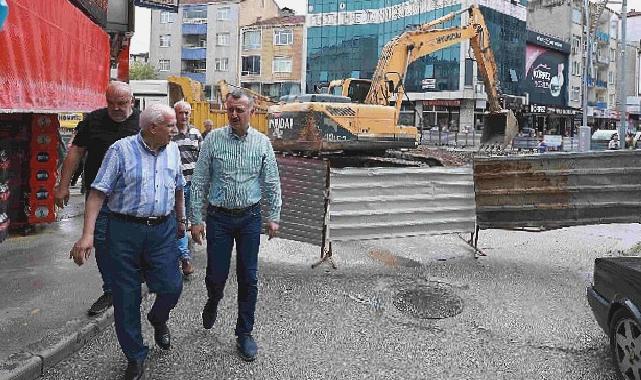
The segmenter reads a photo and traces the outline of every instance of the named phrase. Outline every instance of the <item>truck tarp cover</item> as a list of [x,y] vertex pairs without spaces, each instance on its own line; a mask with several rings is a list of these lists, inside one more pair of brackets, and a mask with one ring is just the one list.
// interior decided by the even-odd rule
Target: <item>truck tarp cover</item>
[[108,83],[110,68],[110,48],[108,35],[85,15],[67,0],[34,1],[30,0],[8,0],[9,14],[6,22],[0,33],[0,112],[57,112],[68,111],[87,112],[105,106],[106,102],[104,92]]

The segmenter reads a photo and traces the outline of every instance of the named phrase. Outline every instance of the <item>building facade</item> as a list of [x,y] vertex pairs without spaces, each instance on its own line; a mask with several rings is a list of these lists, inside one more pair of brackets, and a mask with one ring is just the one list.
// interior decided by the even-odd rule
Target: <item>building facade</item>
[[277,100],[282,96],[300,94],[305,82],[305,16],[288,15],[259,21],[241,28],[240,34],[241,42],[239,82],[244,87]]
[[150,61],[158,70],[160,80],[172,75],[189,77],[202,83],[209,98],[213,95],[218,81],[224,80],[233,85],[239,85],[238,74],[240,66],[239,57],[239,27],[264,18],[279,16],[279,9],[274,0],[220,0],[216,1],[194,0],[180,1],[178,14],[156,10],[152,11],[150,54]]
[[[388,0],[384,1],[354,0],[309,0],[307,22],[307,92],[315,92],[332,80],[344,78],[372,78],[381,51],[387,42],[405,31],[471,5],[473,1],[461,0]],[[470,53],[469,40],[438,51],[413,63],[408,67],[405,82],[408,99],[403,105],[402,123],[430,128],[436,127],[457,130],[463,127],[480,127],[480,116],[485,109],[485,93],[477,75],[477,66]],[[517,1],[493,0],[480,0],[479,4],[488,26],[491,44],[497,63],[501,90],[504,94],[519,95],[519,80],[523,77],[525,64],[526,7]],[[466,14],[458,16],[438,28],[461,26],[466,20]]]
[[[528,5],[528,29],[536,32],[553,36],[562,42],[570,44],[570,53],[568,57],[569,72],[567,77],[568,89],[568,108],[574,110],[574,127],[578,126],[582,121],[584,59],[586,45],[584,31],[585,17],[583,0],[560,1],[538,0],[529,0]],[[588,124],[596,128],[603,128],[613,123],[618,115],[616,111],[616,89],[617,61],[616,52],[619,18],[615,13],[607,8],[603,9],[597,21],[595,16],[598,12],[598,7],[593,3],[590,8],[591,19],[588,24],[593,28],[594,38],[590,43],[592,52],[588,73],[588,105],[587,110]],[[550,117],[554,116],[554,112],[546,111],[544,116]]]

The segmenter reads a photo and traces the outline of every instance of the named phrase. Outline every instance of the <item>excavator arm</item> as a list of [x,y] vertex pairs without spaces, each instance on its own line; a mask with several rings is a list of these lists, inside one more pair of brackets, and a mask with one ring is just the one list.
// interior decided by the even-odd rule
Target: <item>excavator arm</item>
[[[371,86],[364,103],[373,104],[388,105],[391,95],[396,94],[397,98],[396,105],[397,115],[400,114],[402,100],[405,95],[404,82],[408,66],[418,59],[441,49],[458,44],[469,39],[485,84],[491,113],[501,111],[496,76],[496,65],[492,51],[489,45],[489,34],[483,17],[478,7],[474,5],[468,8],[447,15],[422,25],[415,30],[408,31],[389,41],[384,47],[373,77]],[[462,27],[456,27],[444,29],[435,29],[434,26],[451,20],[464,12],[468,12],[468,23]]]

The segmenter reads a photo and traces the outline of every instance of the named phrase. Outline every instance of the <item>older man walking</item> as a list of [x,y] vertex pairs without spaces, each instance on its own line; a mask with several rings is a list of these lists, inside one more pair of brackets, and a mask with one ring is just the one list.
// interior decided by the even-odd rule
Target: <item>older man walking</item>
[[[176,114],[178,134],[171,139],[178,145],[181,156],[182,170],[186,183],[184,187],[186,214],[189,215],[190,209],[190,187],[193,173],[199,153],[201,143],[203,139],[198,129],[190,125],[189,121],[191,114],[191,105],[184,101],[180,101],[173,105]],[[188,237],[186,234],[183,238],[179,239],[178,244],[181,255],[181,263],[182,271],[185,276],[191,275],[194,271],[192,260],[192,253],[190,250]]]
[[140,116],[141,134],[121,139],[110,147],[94,181],[86,204],[84,226],[82,237],[71,250],[71,256],[78,265],[82,265],[90,255],[93,244],[96,219],[104,200],[108,195],[109,221],[107,238],[113,271],[113,294],[115,327],[118,340],[128,362],[125,379],[142,379],[148,348],[143,343],[140,318],[141,292],[141,274],[156,299],[147,317],[154,328],[154,340],[163,349],[170,349],[170,333],[166,323],[170,312],[177,303],[182,290],[182,279],[177,265],[178,253],[176,237],[185,233],[183,189],[185,182],[181,169],[179,148],[170,138],[177,132],[175,111],[163,104],[153,104],[144,110]]
[[222,297],[229,271],[232,248],[236,243],[238,292],[238,314],[236,326],[237,346],[241,358],[247,361],[253,361],[257,354],[257,346],[252,336],[257,295],[258,252],[260,243],[261,221],[260,201],[262,188],[269,206],[268,223],[269,239],[273,238],[278,231],[281,206],[281,194],[279,174],[274,152],[269,138],[248,125],[253,111],[253,100],[238,90],[227,95],[226,106],[229,126],[211,131],[203,143],[192,181],[192,213],[192,237],[197,244],[201,244],[204,236],[201,206],[206,197],[208,203],[207,220],[207,256],[206,282],[208,300],[202,312],[203,328],[211,329],[217,317],[217,306]]

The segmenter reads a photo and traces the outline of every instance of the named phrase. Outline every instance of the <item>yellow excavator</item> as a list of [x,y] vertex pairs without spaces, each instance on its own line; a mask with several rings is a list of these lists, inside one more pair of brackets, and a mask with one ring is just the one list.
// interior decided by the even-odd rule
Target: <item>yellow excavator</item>
[[[347,151],[381,151],[394,148],[415,147],[418,135],[415,127],[402,126],[398,124],[402,100],[405,96],[404,81],[409,64],[424,56],[469,39],[470,44],[485,84],[489,109],[481,142],[497,142],[497,137],[507,144],[518,131],[516,119],[513,113],[502,109],[497,82],[497,69],[489,38],[489,32],[478,6],[474,5],[468,8],[449,14],[406,32],[389,41],[384,47],[371,80],[350,78],[331,82],[328,94],[306,94],[281,97],[281,104],[269,107],[269,125],[268,132],[275,149],[283,151],[303,151],[324,152]],[[464,26],[440,29],[434,27],[453,19],[467,12],[467,22]],[[394,106],[390,105],[393,97],[395,102]]]

